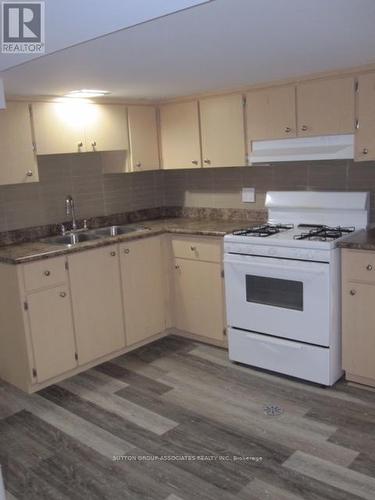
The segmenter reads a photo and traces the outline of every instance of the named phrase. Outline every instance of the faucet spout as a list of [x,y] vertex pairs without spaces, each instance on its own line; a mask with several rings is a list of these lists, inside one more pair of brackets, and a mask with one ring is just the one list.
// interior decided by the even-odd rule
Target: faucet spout
[[72,220],[72,229],[74,232],[77,228],[74,199],[71,195],[67,195],[65,201],[66,210],[66,214],[67,216],[71,216]]

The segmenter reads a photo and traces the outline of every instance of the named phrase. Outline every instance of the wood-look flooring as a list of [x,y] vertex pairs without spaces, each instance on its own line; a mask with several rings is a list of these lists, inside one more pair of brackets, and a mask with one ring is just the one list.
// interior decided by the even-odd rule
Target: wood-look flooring
[[[340,382],[334,388],[326,389],[231,363],[224,350],[173,336],[160,340],[32,395],[28,395],[0,381],[0,459],[9,499],[88,500],[102,499],[161,500],[265,500],[338,500],[375,499],[375,392]],[[265,414],[266,405],[277,405],[282,413],[275,416]],[[113,460],[119,456],[136,457],[123,460]]]

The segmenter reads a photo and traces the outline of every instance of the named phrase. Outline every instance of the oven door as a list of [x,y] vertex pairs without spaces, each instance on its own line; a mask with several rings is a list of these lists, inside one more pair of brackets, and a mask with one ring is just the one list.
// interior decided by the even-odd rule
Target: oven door
[[224,264],[225,270],[225,283],[228,326],[246,330],[323,346],[329,346],[330,307],[329,278],[329,263],[324,263],[231,254],[225,254]]

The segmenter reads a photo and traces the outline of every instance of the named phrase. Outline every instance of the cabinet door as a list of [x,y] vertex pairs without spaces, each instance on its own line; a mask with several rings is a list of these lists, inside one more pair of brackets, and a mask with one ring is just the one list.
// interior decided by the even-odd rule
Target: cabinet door
[[161,237],[152,237],[122,244],[120,247],[121,267],[125,320],[125,326],[127,345],[132,345],[165,330],[166,324],[166,295],[165,268],[163,260]]
[[200,140],[199,127],[198,102],[194,101],[192,102],[187,102],[167,104],[160,107],[160,116],[161,138],[163,165],[163,169],[196,168],[201,166]]
[[73,100],[72,102],[48,103],[32,103],[32,112],[37,154],[41,155],[52,154],[74,153],[86,151],[84,133],[85,121],[91,105]]
[[36,159],[33,149],[33,145],[31,123],[29,109],[28,105],[24,103],[7,102],[7,109],[0,110],[0,155],[1,159],[0,172],[0,185],[9,184],[13,184],[38,181],[38,171]]
[[131,167],[131,171],[139,171],[159,169],[159,161],[158,142],[157,129],[156,108],[148,106],[130,106],[128,109],[128,115]]
[[73,326],[71,306],[68,287],[64,285],[62,286],[42,291],[28,295],[27,299],[28,305],[28,313],[35,364],[35,368],[37,372],[37,380],[39,383],[61,374],[70,370],[77,366],[77,362],[75,358],[76,349]]
[[354,375],[371,379],[375,379],[375,332],[374,328],[375,322],[375,285],[346,282],[343,287],[343,367],[348,374]]
[[355,158],[357,161],[370,160],[375,160],[375,73],[364,74],[358,77],[358,98],[357,105],[358,121],[359,127],[356,131],[355,140]]
[[218,340],[223,340],[224,336],[224,306],[223,279],[221,275],[221,264],[175,258],[174,263],[174,323],[177,328],[200,336]]
[[245,157],[244,107],[243,102],[243,98],[240,94],[200,100],[200,107],[201,129],[202,144],[203,166],[208,167],[217,167],[242,166],[246,164]]
[[122,305],[119,259],[117,244],[74,254],[68,257],[72,299],[79,363],[83,364],[125,347],[125,338]]
[[269,140],[296,137],[296,95],[294,86],[285,86],[252,91],[246,94],[247,137],[249,141],[258,140]]
[[311,81],[302,83],[297,86],[297,114],[298,136],[314,136],[336,134],[349,134],[354,132],[354,116],[355,102],[354,81],[353,77]]
[[129,146],[126,108],[121,105],[107,105],[91,104],[86,116],[85,125],[85,129],[86,147],[87,151],[111,151],[128,150]]

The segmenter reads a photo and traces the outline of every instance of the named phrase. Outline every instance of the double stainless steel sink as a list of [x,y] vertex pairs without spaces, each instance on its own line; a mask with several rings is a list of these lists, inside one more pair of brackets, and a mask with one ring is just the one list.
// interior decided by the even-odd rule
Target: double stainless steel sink
[[43,239],[43,242],[52,244],[54,245],[71,246],[84,242],[92,241],[109,237],[112,237],[140,231],[146,231],[150,229],[141,225],[133,225],[127,225],[102,227],[97,229],[72,231],[66,234],[51,237]]

